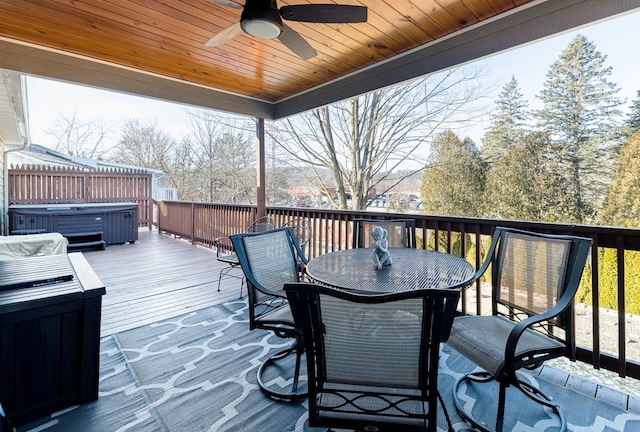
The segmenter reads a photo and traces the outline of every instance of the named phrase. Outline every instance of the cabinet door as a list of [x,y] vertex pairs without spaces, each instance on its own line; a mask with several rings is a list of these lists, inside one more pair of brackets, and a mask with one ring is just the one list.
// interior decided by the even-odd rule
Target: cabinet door
[[[76,300],[46,308],[26,310],[0,317],[0,346],[2,350],[0,357],[0,372],[2,379],[0,386],[0,399],[7,415],[13,422],[19,424],[42,416],[78,402],[80,397],[82,362],[82,300]],[[18,315],[20,320],[14,320]]]

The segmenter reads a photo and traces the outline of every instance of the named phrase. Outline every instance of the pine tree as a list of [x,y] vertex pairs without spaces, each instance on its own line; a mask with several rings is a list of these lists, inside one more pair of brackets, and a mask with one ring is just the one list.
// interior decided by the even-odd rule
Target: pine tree
[[493,164],[513,146],[518,138],[522,137],[526,130],[526,124],[528,113],[527,108],[528,104],[520,90],[518,82],[513,76],[510,81],[504,86],[496,101],[496,109],[495,114],[491,115],[491,125],[484,136],[482,148],[482,155],[487,163]]
[[618,159],[614,173],[613,180],[599,221],[601,224],[640,228],[640,130],[630,137],[623,146]]
[[636,98],[631,104],[630,111],[626,120],[625,125],[627,129],[626,135],[630,137],[637,132],[640,128],[640,90],[638,90]]
[[484,199],[485,209],[484,213],[489,217],[518,220],[564,222],[568,220],[568,205],[569,201],[567,184],[562,176],[557,159],[553,155],[548,137],[543,133],[531,133],[518,140],[500,159],[496,161],[487,174],[486,191]]
[[423,171],[421,192],[424,200],[421,206],[426,213],[454,216],[480,216],[486,169],[486,165],[481,159],[478,148],[472,140],[468,139],[460,140],[452,131],[448,130],[438,135],[433,142],[428,165]]
[[613,70],[605,65],[606,56],[597,51],[595,45],[581,35],[577,35],[548,70],[544,87],[539,96],[543,103],[543,109],[537,112],[542,129],[549,133],[555,148],[555,152],[563,164],[573,199],[572,208],[574,222],[588,222],[602,202],[610,179],[611,166],[619,145],[619,118],[621,114],[619,107],[623,102],[616,95],[619,91],[617,85],[607,80]]

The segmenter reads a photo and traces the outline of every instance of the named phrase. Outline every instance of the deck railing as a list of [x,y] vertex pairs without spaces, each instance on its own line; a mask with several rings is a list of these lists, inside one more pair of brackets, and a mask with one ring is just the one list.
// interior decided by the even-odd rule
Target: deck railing
[[[629,376],[640,380],[640,351],[627,336],[639,332],[640,316],[627,313],[625,297],[626,291],[625,275],[629,274],[625,266],[625,253],[640,250],[640,230],[626,228],[503,220],[411,214],[411,218],[415,219],[418,247],[453,253],[467,258],[478,268],[483,260],[485,249],[495,228],[502,226],[555,234],[570,234],[593,238],[592,254],[583,281],[591,286],[591,304],[581,309],[580,333],[578,340],[577,359],[597,367],[614,371],[622,377]],[[252,206],[191,202],[163,201],[158,203],[158,230],[187,239],[196,244],[212,247],[215,239],[244,231],[256,215],[256,208]],[[305,217],[310,220],[313,231],[312,240],[307,244],[305,252],[311,258],[332,251],[351,248],[352,224],[353,219],[362,217],[383,219],[408,218],[408,214],[326,210],[322,209],[269,207],[266,212],[275,218],[277,227],[293,217]],[[599,303],[602,266],[600,262],[604,249],[610,249],[616,252],[617,296],[617,311],[602,309]],[[483,283],[478,282],[476,286],[463,294],[461,312],[488,313],[482,302]]]

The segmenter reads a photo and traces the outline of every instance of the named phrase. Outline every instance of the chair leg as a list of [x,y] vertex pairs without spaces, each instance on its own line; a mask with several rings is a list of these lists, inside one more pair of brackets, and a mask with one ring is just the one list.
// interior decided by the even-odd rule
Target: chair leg
[[227,276],[231,270],[235,267],[231,266],[230,267],[222,269],[219,274],[218,285],[217,291],[219,292],[220,291],[221,283],[222,278]]
[[552,402],[552,399],[546,395],[540,390],[525,382],[518,380],[516,386],[524,395],[528,397],[532,400],[538,403],[548,407],[552,409],[552,410],[561,421],[560,431],[565,431],[567,427],[566,420],[564,416],[560,410],[558,405]]
[[476,429],[485,432],[492,432],[486,424],[481,424],[472,417],[470,413],[468,414],[464,408],[462,401],[458,397],[458,392],[459,388],[463,383],[467,383],[471,381],[478,382],[486,382],[493,381],[493,377],[489,374],[485,372],[481,372],[477,373],[473,373],[465,375],[460,378],[454,383],[453,390],[453,396],[454,404],[457,410],[462,417]]
[[[292,401],[306,398],[308,395],[306,388],[302,391],[299,387],[299,381],[301,366],[301,358],[304,351],[299,343],[296,340],[291,346],[270,356],[259,368],[257,374],[257,378],[258,384],[264,394],[270,397],[282,400]],[[278,361],[286,358],[295,352],[296,357],[295,361],[294,374],[292,378],[292,383],[290,391],[282,391],[266,385],[263,378],[265,371],[272,366],[276,367]]]
[[[447,422],[448,432],[454,432],[454,429],[449,415],[447,410],[443,399],[439,391],[437,391],[437,397],[440,403],[444,413],[446,421]],[[434,424],[433,428],[436,429],[435,422],[429,422]]]
[[498,408],[496,420],[496,432],[502,432],[504,420],[506,399],[506,392],[507,384],[500,382],[499,385],[499,389]]
[[219,274],[218,285],[217,287],[217,291],[220,292],[221,279],[223,275],[223,271],[225,270],[221,270]]
[[246,280],[244,276],[244,274],[241,276],[237,276],[233,274],[230,274],[231,271],[237,268],[237,265],[231,265],[227,268],[223,268],[220,272],[219,275],[217,291],[219,292],[221,287],[221,281],[223,277],[228,277],[226,276],[233,277],[239,279],[241,279],[240,294],[240,299],[242,299],[242,296],[243,286],[246,282]]
[[[471,413],[466,412],[464,405],[458,396],[459,388],[463,383],[467,384],[474,382],[481,384],[496,380],[491,375],[485,372],[475,372],[466,375],[458,379],[453,387],[453,399],[457,410],[463,418],[475,428],[484,432],[501,432],[504,428],[504,418],[506,402],[506,391],[509,384],[503,383],[499,383],[499,393],[496,417],[495,429],[490,428],[486,423],[478,421],[472,417]],[[560,422],[560,427],[559,432],[565,432],[567,427],[566,420],[558,408],[558,405],[552,403],[550,398],[545,395],[538,389],[517,379],[517,383],[513,385],[530,399],[538,403],[551,408],[558,418]]]
[[[303,351],[304,350],[300,349],[296,348],[295,352],[296,354],[296,360],[293,381],[292,388],[292,392],[297,393],[300,372],[301,366],[301,359]],[[295,345],[298,345],[297,341]]]

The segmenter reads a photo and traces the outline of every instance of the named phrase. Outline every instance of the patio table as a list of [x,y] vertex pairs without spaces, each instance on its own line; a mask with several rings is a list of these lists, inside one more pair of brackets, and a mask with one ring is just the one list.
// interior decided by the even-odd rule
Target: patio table
[[390,266],[386,266],[379,270],[375,266],[372,257],[372,249],[366,248],[356,248],[327,253],[311,260],[308,264],[306,270],[307,276],[317,283],[340,288],[379,293],[404,291],[418,289],[441,288],[463,288],[470,284],[475,272],[473,266],[466,260],[451,254],[414,248],[389,248],[393,262]]

